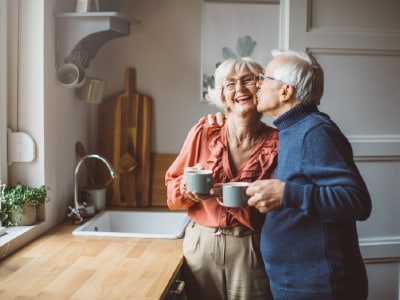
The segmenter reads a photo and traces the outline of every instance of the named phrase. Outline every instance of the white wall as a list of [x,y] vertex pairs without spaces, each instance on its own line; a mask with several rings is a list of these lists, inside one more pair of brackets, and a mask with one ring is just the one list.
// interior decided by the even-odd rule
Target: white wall
[[204,103],[200,103],[201,87],[201,44],[202,0],[168,0],[138,0],[136,1],[123,1],[123,12],[140,20],[141,24],[132,26],[130,35],[105,44],[92,62],[91,70],[95,75],[108,80],[106,93],[113,94],[123,90],[124,74],[127,67],[136,67],[138,91],[151,96],[154,102],[154,123],[152,145],[153,152],[164,153],[178,153],[189,128],[201,117],[216,111],[214,107]]
[[[56,0],[20,0],[20,13],[22,18],[20,31],[21,39],[20,51],[10,50],[11,60],[15,66],[18,55],[20,58],[20,69],[17,74],[11,67],[8,73],[11,79],[8,88],[8,126],[14,130],[28,133],[36,142],[36,159],[31,163],[13,163],[8,169],[8,184],[12,185],[20,182],[35,186],[44,184],[50,188],[49,193],[50,202],[46,203],[46,209],[41,211],[39,216],[46,220],[23,236],[13,239],[11,243],[5,246],[2,253],[7,255],[25,243],[43,233],[66,219],[67,205],[73,201],[73,171],[78,158],[75,152],[75,142],[79,140],[88,144],[90,108],[87,104],[77,98],[74,90],[70,90],[62,86],[56,81],[55,56],[55,27],[54,12],[64,9],[57,6]],[[18,32],[11,26],[12,33],[11,42],[15,42],[18,37]],[[15,88],[17,81],[19,86],[18,91]],[[64,5],[68,2],[64,1],[58,5]]]
[[46,0],[45,13],[45,26],[44,56],[45,80],[44,85],[45,93],[44,97],[45,101],[44,112],[45,117],[44,121],[45,183],[50,187],[53,198],[47,205],[46,210],[46,220],[52,224],[58,223],[66,218],[67,210],[67,204],[72,203],[73,199],[73,176],[75,166],[79,159],[75,152],[75,142],[80,141],[88,148],[90,135],[88,126],[91,114],[90,111],[91,107],[76,96],[75,90],[66,88],[59,83],[56,79],[55,34],[55,21],[54,14],[57,12],[62,12],[73,7],[74,1],[69,1],[70,7],[64,7],[69,3],[66,1],[59,1],[55,0],[51,1]]

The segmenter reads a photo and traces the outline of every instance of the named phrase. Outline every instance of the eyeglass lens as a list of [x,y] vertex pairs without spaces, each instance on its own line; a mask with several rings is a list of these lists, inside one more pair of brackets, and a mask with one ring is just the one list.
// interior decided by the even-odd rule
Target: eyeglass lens
[[223,86],[229,90],[234,90],[236,87],[237,82],[239,82],[241,86],[250,86],[255,84],[256,80],[255,76],[253,75],[248,75],[250,76],[245,76],[240,78],[234,79],[236,78],[229,78],[225,80],[224,79]]

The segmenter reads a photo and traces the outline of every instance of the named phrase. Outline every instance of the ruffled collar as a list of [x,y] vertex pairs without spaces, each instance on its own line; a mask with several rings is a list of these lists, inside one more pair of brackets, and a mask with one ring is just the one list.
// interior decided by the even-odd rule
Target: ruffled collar
[[262,124],[262,133],[257,144],[254,148],[249,157],[237,171],[236,177],[233,175],[229,164],[229,156],[226,124],[221,127],[211,125],[208,129],[207,137],[208,141],[209,149],[211,153],[210,157],[207,162],[208,168],[214,170],[214,176],[219,182],[240,181],[253,181],[266,175],[262,173],[267,169],[274,169],[270,166],[274,163],[274,159],[277,154],[278,148],[277,131],[263,123]]

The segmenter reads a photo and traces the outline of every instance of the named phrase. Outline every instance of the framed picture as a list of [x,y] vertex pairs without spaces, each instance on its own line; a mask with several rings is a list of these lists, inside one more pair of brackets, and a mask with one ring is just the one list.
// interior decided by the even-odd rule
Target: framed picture
[[205,1],[203,5],[202,58],[202,89],[201,101],[207,102],[208,87],[214,87],[214,72],[217,66],[227,58],[240,56],[241,57],[250,56],[264,66],[268,62],[271,57],[270,50],[279,46],[279,3],[274,2],[256,3],[209,2]]

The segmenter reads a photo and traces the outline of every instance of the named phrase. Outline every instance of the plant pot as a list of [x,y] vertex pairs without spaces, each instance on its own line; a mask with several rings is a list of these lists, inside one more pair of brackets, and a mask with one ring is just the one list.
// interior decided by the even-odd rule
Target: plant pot
[[25,226],[32,225],[36,222],[37,216],[37,209],[35,206],[29,205],[25,205],[23,210],[22,212],[18,211],[13,211],[10,216],[11,221],[19,226]]

